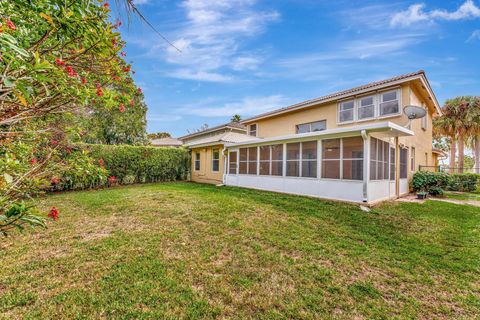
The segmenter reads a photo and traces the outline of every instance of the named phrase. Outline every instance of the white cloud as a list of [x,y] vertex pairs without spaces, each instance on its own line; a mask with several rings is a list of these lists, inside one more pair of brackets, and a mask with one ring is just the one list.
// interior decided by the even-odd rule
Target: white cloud
[[471,35],[467,41],[468,42],[474,41],[476,40],[480,40],[480,29],[473,31]]
[[[255,0],[187,0],[181,3],[181,8],[185,10],[187,21],[182,28],[173,35],[174,45],[181,50],[181,54],[174,47],[168,47],[166,51],[166,60],[173,65],[177,65],[186,70],[175,71],[171,75],[186,75],[186,79],[192,79],[212,81],[210,75],[219,75],[219,69],[235,71],[252,70],[263,60],[252,53],[246,52],[242,49],[242,44],[245,39],[256,36],[264,31],[267,24],[278,19],[279,15],[276,11],[266,12],[259,11],[254,8]],[[231,76],[213,77],[220,81],[230,80]]]
[[141,5],[149,3],[150,0],[133,0],[133,3],[136,5]]
[[390,21],[390,25],[393,27],[397,26],[406,27],[419,22],[426,22],[430,23],[436,20],[459,20],[479,18],[480,16],[480,8],[476,6],[473,0],[467,0],[456,10],[451,12],[443,9],[439,9],[431,11],[425,11],[425,4],[421,3],[411,5],[408,9],[397,13],[393,15]]
[[183,118],[179,115],[150,115],[152,116],[147,116],[147,121],[152,122],[169,122],[178,121],[182,119]]
[[231,116],[234,114],[239,114],[242,116],[249,116],[273,110],[286,105],[288,100],[282,95],[269,95],[271,96],[259,97],[245,97],[242,101],[236,102],[225,103],[219,106],[211,106],[215,103],[210,100],[201,102],[195,105],[191,105],[181,109],[180,112],[184,114],[206,117],[224,117]]
[[233,80],[233,77],[219,73],[203,71],[198,71],[187,69],[179,69],[167,74],[169,76],[175,78],[190,80],[204,81],[209,82],[217,82],[221,83],[230,82]]

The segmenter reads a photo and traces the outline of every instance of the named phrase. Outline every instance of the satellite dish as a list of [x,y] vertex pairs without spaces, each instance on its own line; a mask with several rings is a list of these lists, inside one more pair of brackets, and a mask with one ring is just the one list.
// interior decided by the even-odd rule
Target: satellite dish
[[424,108],[417,106],[411,105],[407,105],[409,106],[404,107],[403,111],[406,116],[407,114],[407,116],[409,120],[418,119],[422,118],[426,116],[426,111]]

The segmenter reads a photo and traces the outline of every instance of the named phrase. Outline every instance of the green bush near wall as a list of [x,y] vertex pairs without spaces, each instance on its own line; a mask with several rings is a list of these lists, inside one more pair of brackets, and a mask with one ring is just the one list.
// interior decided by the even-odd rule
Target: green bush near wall
[[91,157],[102,161],[110,176],[114,176],[119,184],[124,184],[154,182],[182,180],[186,179],[188,175],[190,167],[190,158],[188,150],[183,148],[173,148],[169,147],[163,148],[144,146],[116,145],[85,145],[85,148],[91,152]]
[[450,174],[442,172],[435,172],[419,171],[414,174],[412,181],[412,186],[414,191],[426,191],[433,195],[442,194],[443,190],[467,192],[473,192],[477,190],[478,185],[480,182],[480,175],[471,173],[454,174]]
[[161,148],[145,146],[80,144],[76,146],[72,153],[64,160],[67,164],[71,162],[59,176],[52,179],[52,184],[47,191],[78,190],[103,187],[120,184],[127,184],[183,180],[187,179],[190,168],[190,159],[189,150],[182,148]]

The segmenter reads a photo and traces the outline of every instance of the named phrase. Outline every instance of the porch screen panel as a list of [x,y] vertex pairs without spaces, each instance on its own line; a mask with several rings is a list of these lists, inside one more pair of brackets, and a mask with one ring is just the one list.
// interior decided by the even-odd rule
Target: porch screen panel
[[317,141],[309,141],[307,142],[302,142],[302,170],[301,177],[310,177],[317,178]]
[[282,176],[283,174],[283,144],[279,144],[275,145],[271,145],[271,175],[276,176]]
[[260,159],[259,163],[260,167],[260,175],[270,175],[270,150],[271,150],[270,146],[260,146]]
[[286,175],[289,176],[293,176],[297,177],[299,176],[299,172],[300,150],[300,143],[288,143],[287,146],[287,153],[286,166],[287,164],[286,172],[287,170]]
[[396,155],[395,148],[390,147],[390,180],[395,180],[395,176],[396,168],[395,164],[396,162]]
[[251,147],[249,148],[248,149],[248,174],[251,175],[256,175],[257,173],[257,147]]
[[229,174],[237,174],[237,152],[230,152],[229,155]]
[[370,180],[389,180],[390,147],[390,143],[375,138],[371,138],[370,149]]
[[340,179],[340,155],[341,157],[340,148],[340,139],[330,139],[322,141],[322,178],[335,179]]
[[240,148],[239,174],[247,174],[248,152],[248,149],[246,148]]
[[343,138],[343,177],[341,178],[348,180],[363,180],[363,156],[364,152],[363,139],[362,137],[353,137],[349,138]]
[[408,149],[406,148],[401,148],[400,151],[400,165],[399,163],[400,169],[400,178],[403,179],[407,178],[407,169]]

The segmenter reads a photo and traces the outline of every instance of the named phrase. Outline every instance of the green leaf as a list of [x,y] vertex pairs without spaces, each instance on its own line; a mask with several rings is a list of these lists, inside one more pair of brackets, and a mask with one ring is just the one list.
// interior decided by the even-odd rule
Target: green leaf
[[5,181],[8,183],[6,184],[11,184],[13,182],[13,178],[10,174],[6,173],[4,173],[4,176],[3,174]]

